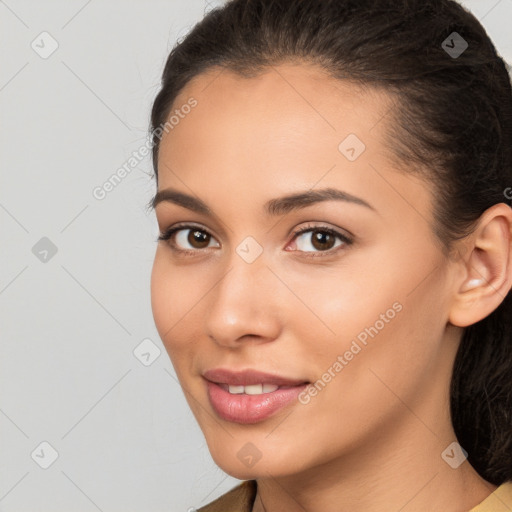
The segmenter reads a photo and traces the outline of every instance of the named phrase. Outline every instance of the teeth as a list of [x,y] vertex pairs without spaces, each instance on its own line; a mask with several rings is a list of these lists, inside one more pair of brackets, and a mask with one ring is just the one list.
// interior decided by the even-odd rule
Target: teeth
[[268,393],[278,390],[279,386],[271,384],[254,384],[256,385],[239,386],[233,385],[229,385],[228,388],[229,393],[234,394],[240,394],[244,393],[250,395],[259,395],[264,393]]
[[229,392],[232,394],[240,394],[244,393],[244,386],[231,386],[230,384],[229,388]]
[[263,385],[261,384],[256,384],[254,385],[249,385],[245,386],[245,394],[252,395],[258,395],[263,393]]

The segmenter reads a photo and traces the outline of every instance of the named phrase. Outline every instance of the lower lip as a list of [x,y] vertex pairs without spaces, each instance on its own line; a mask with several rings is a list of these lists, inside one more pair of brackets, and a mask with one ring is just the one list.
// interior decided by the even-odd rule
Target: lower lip
[[307,387],[307,384],[296,386],[258,395],[238,394],[232,394],[225,390],[215,383],[207,381],[208,396],[210,403],[217,414],[223,419],[227,421],[243,424],[250,424],[259,422],[266,419],[292,402],[297,399],[298,395]]

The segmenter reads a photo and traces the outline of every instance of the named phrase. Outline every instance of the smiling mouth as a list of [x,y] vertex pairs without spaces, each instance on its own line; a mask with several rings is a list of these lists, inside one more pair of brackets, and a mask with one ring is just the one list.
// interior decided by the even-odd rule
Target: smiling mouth
[[216,414],[225,421],[242,424],[251,424],[263,421],[270,417],[279,411],[297,401],[298,396],[310,382],[302,380],[296,380],[254,370],[247,370],[237,372],[225,369],[207,370],[203,375],[205,380],[209,402]]
[[240,371],[231,370],[226,368],[209,369],[203,373],[203,377],[207,380],[219,384],[223,384],[234,387],[241,386],[250,390],[252,386],[265,386],[274,385],[282,388],[300,385],[308,382],[302,379],[294,379],[252,369],[248,369]]
[[266,383],[264,384],[257,384],[242,386],[244,385],[231,385],[219,383],[218,384],[221,388],[227,391],[231,394],[236,394],[259,395],[264,394],[271,393],[279,389],[289,389],[296,386],[280,386],[273,384]]

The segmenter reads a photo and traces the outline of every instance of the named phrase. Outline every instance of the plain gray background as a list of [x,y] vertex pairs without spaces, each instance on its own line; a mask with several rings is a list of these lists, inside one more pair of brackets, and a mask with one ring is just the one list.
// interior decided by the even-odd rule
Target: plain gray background
[[[222,2],[214,0],[102,0],[42,1],[0,0],[0,150],[1,160],[0,215],[2,237],[0,259],[0,322],[1,344],[0,373],[0,510],[6,512],[121,512],[193,511],[239,483],[215,466],[182,392],[152,319],[149,286],[158,225],[145,207],[155,190],[149,155],[130,169],[126,177],[100,200],[93,194],[145,144],[152,101],[159,88],[161,72],[170,48],[209,10]],[[512,62],[512,0],[474,0],[462,2],[480,19],[506,61]]]

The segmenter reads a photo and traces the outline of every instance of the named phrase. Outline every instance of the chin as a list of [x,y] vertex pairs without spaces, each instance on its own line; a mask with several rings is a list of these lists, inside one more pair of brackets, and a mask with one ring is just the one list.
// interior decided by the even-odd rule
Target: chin
[[277,468],[272,462],[264,464],[261,460],[255,464],[252,468],[247,467],[239,461],[236,458],[228,461],[225,457],[217,458],[213,458],[218,467],[222,469],[226,473],[234,478],[241,480],[251,480],[263,478],[271,476],[274,477],[281,477],[289,475],[295,472],[290,468],[285,469],[281,467]]
[[296,456],[291,456],[284,450],[268,450],[264,449],[258,452],[256,448],[250,442],[242,443],[240,448],[235,441],[236,446],[217,446],[216,449],[210,449],[210,453],[215,463],[226,473],[235,478],[242,480],[256,479],[268,477],[284,477],[294,474],[303,469],[304,461],[299,461]]

